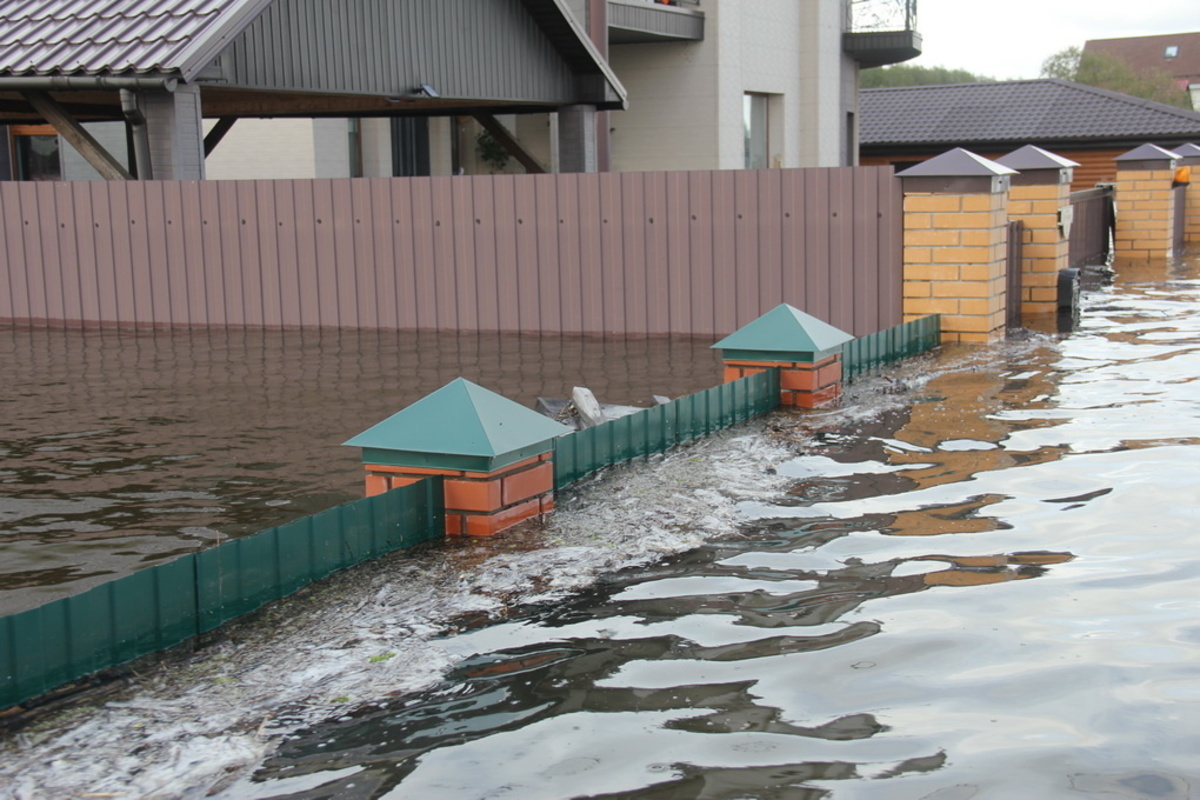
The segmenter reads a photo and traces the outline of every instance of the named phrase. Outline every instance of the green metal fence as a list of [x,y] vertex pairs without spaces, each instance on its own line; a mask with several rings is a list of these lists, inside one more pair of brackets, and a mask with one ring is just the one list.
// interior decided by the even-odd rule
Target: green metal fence
[[[285,596],[333,572],[392,551],[440,537],[445,529],[442,478],[431,478],[403,488],[347,504],[122,577],[75,596],[0,619],[0,708],[22,702],[70,681],[180,643]],[[554,449],[555,489],[561,489],[602,468],[658,452],[768,412],[780,406],[779,370],[769,370],[556,439]],[[844,380],[935,347],[940,343],[940,317],[931,316],[851,341],[842,348]]]
[[562,436],[554,441],[555,489],[561,489],[604,467],[625,462],[637,457],[664,451],[675,445],[725,428],[775,409],[781,401],[778,370],[768,371],[724,384],[590,428]]
[[444,529],[442,478],[433,478],[384,494],[359,500],[110,581],[80,594],[0,619],[0,708],[10,706],[87,675],[172,646],[254,610],[334,572],[384,554],[442,536]]
[[847,342],[842,348],[843,380],[848,382],[859,375],[889,363],[913,356],[934,348],[940,344],[940,315],[931,315]]

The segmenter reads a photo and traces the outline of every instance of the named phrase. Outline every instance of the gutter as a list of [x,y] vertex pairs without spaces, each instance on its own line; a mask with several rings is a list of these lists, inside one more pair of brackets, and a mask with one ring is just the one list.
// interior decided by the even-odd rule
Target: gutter
[[94,90],[100,89],[117,90],[140,90],[155,89],[173,92],[179,84],[178,77],[116,76],[90,75],[73,75],[67,76],[56,75],[52,76],[0,76],[0,90],[23,91]]

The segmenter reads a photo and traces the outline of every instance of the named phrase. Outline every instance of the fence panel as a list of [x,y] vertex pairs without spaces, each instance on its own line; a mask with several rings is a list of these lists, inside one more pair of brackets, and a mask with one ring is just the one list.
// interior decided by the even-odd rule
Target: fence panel
[[777,370],[770,370],[736,381],[721,385],[590,428],[581,430],[554,440],[555,489],[560,489],[604,467],[666,450],[675,445],[733,425],[770,411],[779,405],[779,379]]
[[2,189],[0,284],[13,290],[0,301],[0,319],[24,322],[342,327],[567,333],[708,335],[729,333],[785,301],[859,336],[899,323],[901,192],[889,166],[832,168],[670,173],[629,173],[265,181],[127,182],[121,184],[9,182]]
[[21,613],[0,618],[0,708],[20,702],[87,675],[175,645],[287,595],[332,572],[403,547],[410,547],[443,535],[442,478],[432,478],[413,485],[341,506],[125,576],[81,593]]
[[1103,265],[1107,261],[1110,251],[1110,235],[1115,221],[1112,187],[1071,192],[1070,198],[1073,217],[1069,235],[1069,267],[1076,268]]
[[937,347],[940,343],[940,315],[931,315],[867,336],[858,338],[846,343],[842,348],[843,379],[848,382],[856,377],[885,365]]

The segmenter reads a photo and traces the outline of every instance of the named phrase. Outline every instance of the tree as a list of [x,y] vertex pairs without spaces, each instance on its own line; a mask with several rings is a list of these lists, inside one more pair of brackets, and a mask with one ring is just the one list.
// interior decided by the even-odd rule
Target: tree
[[1137,72],[1125,61],[1109,54],[1085,51],[1078,47],[1069,47],[1050,56],[1043,63],[1041,75],[1047,78],[1058,78],[1168,104],[1190,108],[1190,99],[1186,90],[1178,86],[1169,73],[1157,69]]
[[966,70],[941,67],[927,67],[915,65],[901,64],[892,66],[863,69],[860,74],[860,88],[879,88],[903,86],[981,82],[994,80],[989,77],[976,75]]

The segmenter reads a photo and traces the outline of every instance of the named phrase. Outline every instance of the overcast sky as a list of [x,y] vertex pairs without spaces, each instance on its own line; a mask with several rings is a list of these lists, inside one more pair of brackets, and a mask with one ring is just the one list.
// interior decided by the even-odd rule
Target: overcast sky
[[918,28],[924,43],[922,56],[907,63],[963,69],[999,79],[1038,78],[1043,59],[1072,45],[1082,46],[1086,40],[1200,31],[1200,0],[918,0]]

